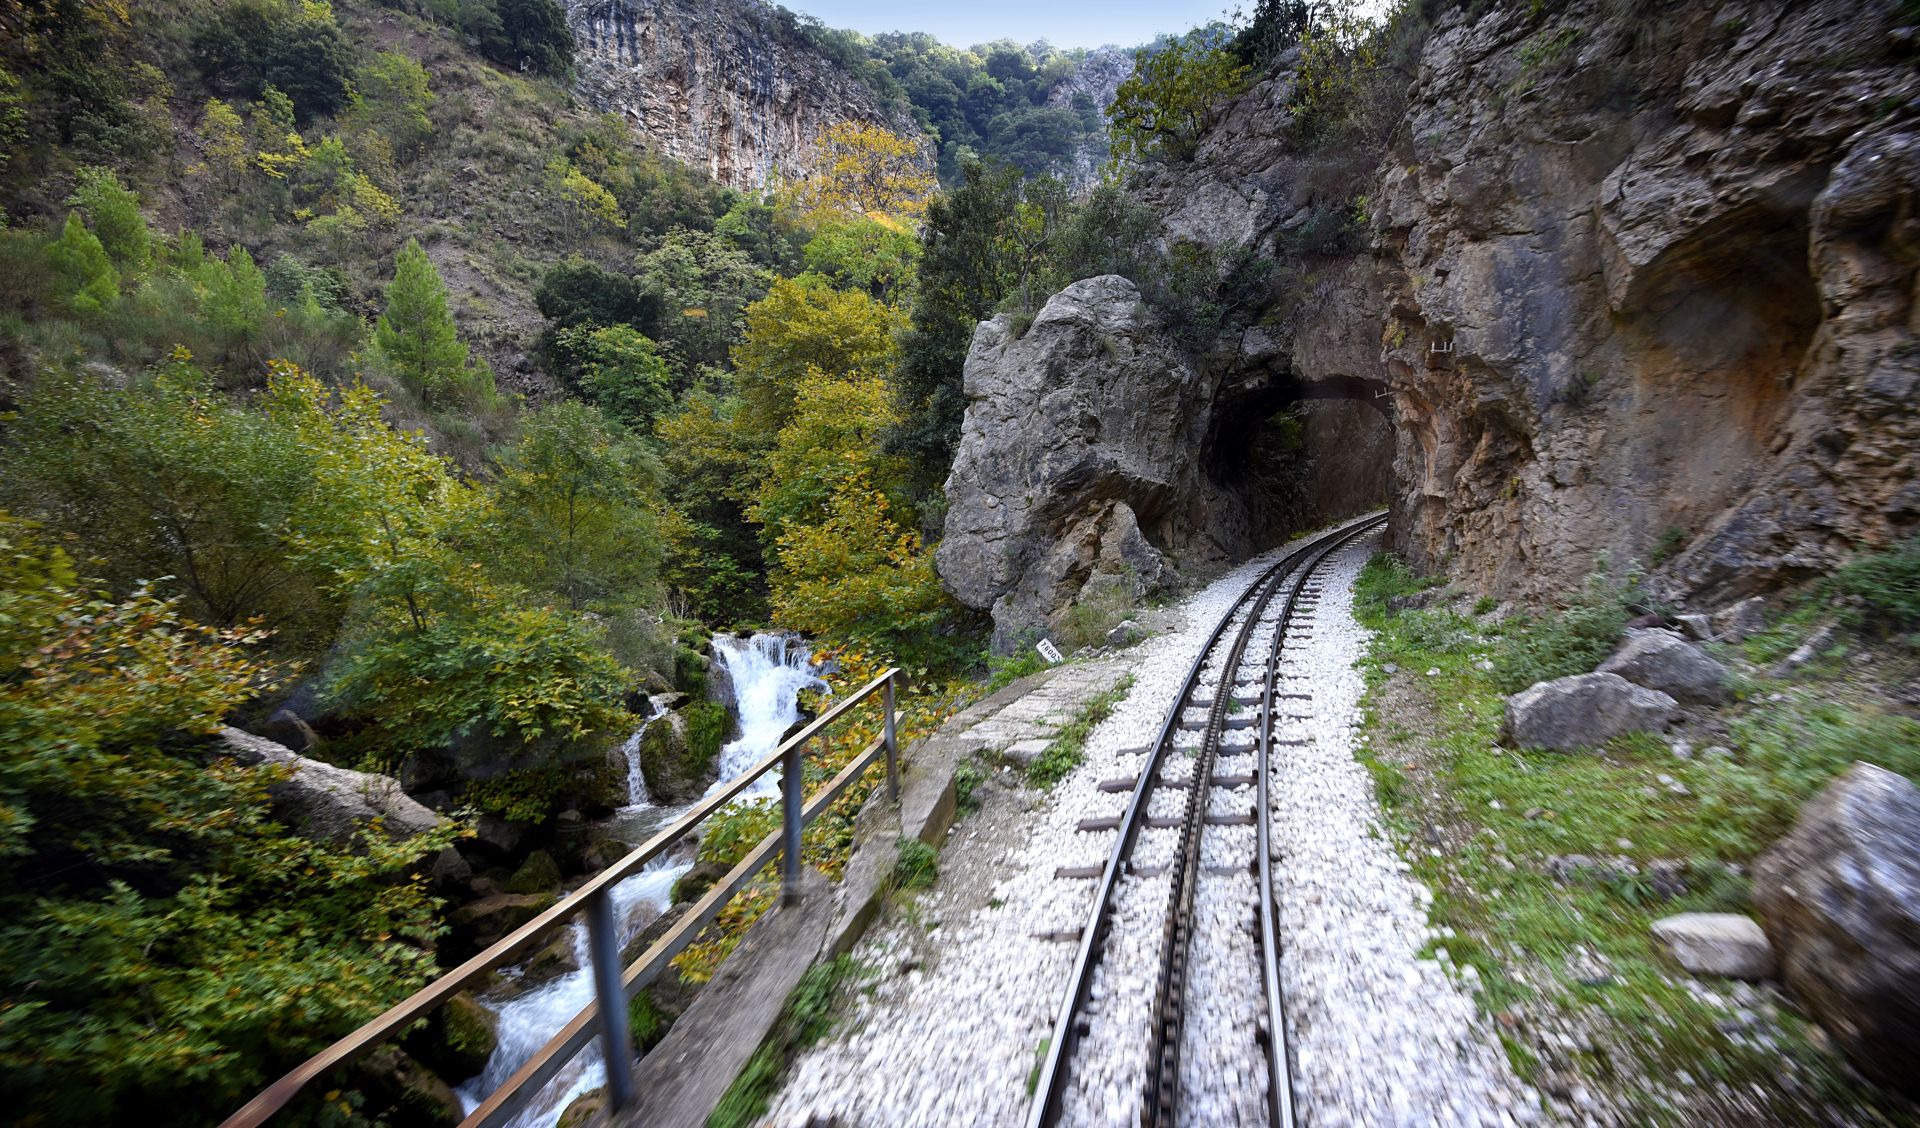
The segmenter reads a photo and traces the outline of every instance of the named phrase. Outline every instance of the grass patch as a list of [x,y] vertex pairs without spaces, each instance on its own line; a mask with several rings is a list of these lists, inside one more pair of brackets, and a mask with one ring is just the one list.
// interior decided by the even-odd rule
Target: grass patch
[[782,1074],[793,1059],[824,1037],[832,1029],[834,1004],[842,989],[858,977],[861,966],[848,955],[812,967],[788,998],[783,1014],[769,1035],[722,1098],[706,1122],[709,1128],[744,1128],[757,1122],[767,1111]]
[[1847,619],[1854,625],[1875,628],[1883,632],[1920,626],[1920,535],[1902,542],[1886,550],[1857,556],[1830,576],[1822,587],[1823,591],[1833,596],[1857,601],[1857,605],[1849,608]]
[[978,810],[981,804],[977,789],[988,779],[988,770],[970,756],[957,764],[953,774],[953,782],[955,789],[957,818],[965,818]]
[[629,1002],[629,1016],[632,1039],[639,1052],[643,1054],[651,1050],[668,1033],[672,1020],[655,1002],[647,989],[643,989]]
[[1023,646],[1013,654],[1005,656],[989,654],[986,660],[989,673],[984,695],[989,695],[1020,679],[1042,671],[1051,666],[1032,646]]
[[1514,693],[1541,681],[1590,672],[1612,652],[1632,614],[1639,595],[1637,582],[1632,576],[1616,581],[1597,571],[1568,608],[1556,614],[1518,622],[1506,628],[1507,643],[1495,658],[1494,683],[1504,693]]
[[917,839],[902,839],[898,843],[896,861],[889,878],[893,891],[916,891],[931,888],[938,879],[938,855],[935,848]]
[[[1920,723],[1852,694],[1837,682],[1756,695],[1729,715],[1725,754],[1679,759],[1659,736],[1625,737],[1592,754],[1515,751],[1498,745],[1505,687],[1522,662],[1541,667],[1575,652],[1584,664],[1626,612],[1623,588],[1592,586],[1575,608],[1511,637],[1480,633],[1474,623],[1445,611],[1388,611],[1384,595],[1363,607],[1361,620],[1377,633],[1363,667],[1369,687],[1361,758],[1371,772],[1390,832],[1434,897],[1430,923],[1452,933],[1440,943],[1454,967],[1474,967],[1480,1006],[1497,1017],[1510,1061],[1522,1077],[1571,1066],[1601,1084],[1611,1077],[1671,1078],[1680,1070],[1705,1083],[1673,1105],[1658,1093],[1620,1092],[1630,1122],[1678,1125],[1716,1119],[1740,1100],[1764,1123],[1806,1123],[1809,1101],[1828,1105],[1842,1121],[1896,1122],[1911,1111],[1861,1082],[1817,1045],[1803,1019],[1783,1012],[1771,1048],[1745,1036],[1730,1009],[1696,993],[1657,953],[1647,929],[1659,917],[1686,911],[1743,911],[1747,903],[1746,866],[1791,825],[1801,805],[1854,760],[1863,759],[1920,780]],[[1531,1016],[1543,1011],[1575,1014],[1595,1035],[1595,1048],[1574,1053],[1530,1040]],[[1384,593],[1404,584],[1397,564],[1377,558],[1367,569]],[[1581,854],[1600,864],[1568,873],[1565,858]],[[1391,665],[1420,676],[1389,686]]]
[[1128,674],[1113,688],[1090,700],[1076,718],[1060,731],[1047,751],[1033,761],[1026,770],[1029,781],[1040,788],[1049,789],[1072,772],[1085,759],[1085,741],[1092,729],[1105,720],[1120,701],[1124,699],[1132,684],[1132,677]]

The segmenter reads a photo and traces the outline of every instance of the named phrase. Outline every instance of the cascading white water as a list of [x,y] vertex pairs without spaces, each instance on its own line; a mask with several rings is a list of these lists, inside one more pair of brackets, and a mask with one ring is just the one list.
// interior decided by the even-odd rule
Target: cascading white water
[[[718,635],[711,645],[731,676],[741,735],[722,748],[716,788],[753,766],[775,751],[783,734],[799,719],[797,696],[803,689],[827,687],[812,669],[811,654],[798,639],[785,635],[757,634],[746,640]],[[754,798],[778,794],[778,772],[770,772],[742,794]]]
[[[789,635],[757,635],[745,640],[717,635],[712,648],[729,673],[742,735],[722,748],[716,788],[770,755],[787,729],[799,718],[797,696],[805,688],[826,686],[812,671],[810,651]],[[497,1018],[498,1043],[483,1072],[456,1089],[469,1114],[594,997],[584,921],[570,925],[576,970],[512,998],[480,1000]],[[689,858],[660,859],[613,887],[615,918],[623,946],[670,906],[673,883],[692,866]],[[604,1084],[605,1073],[597,1041],[581,1051],[513,1121],[515,1128],[551,1128],[574,1098]],[[639,746],[647,726],[662,714],[657,707],[624,744],[628,759],[629,813],[652,809],[640,763]],[[770,773],[742,796],[778,794],[777,773]]]
[[650,700],[651,712],[623,744],[622,751],[627,761],[628,809],[652,806],[644,775],[640,753],[641,744],[648,727],[665,713],[658,703]]

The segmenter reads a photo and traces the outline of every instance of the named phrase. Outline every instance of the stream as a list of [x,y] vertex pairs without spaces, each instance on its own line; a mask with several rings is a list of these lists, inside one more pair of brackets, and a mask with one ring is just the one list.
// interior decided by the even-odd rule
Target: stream
[[[757,634],[747,639],[716,635],[712,648],[729,675],[741,735],[720,749],[717,778],[708,795],[773,752],[783,734],[799,719],[797,696],[803,689],[826,687],[812,669],[810,653],[803,641],[786,635]],[[517,995],[484,997],[478,1001],[497,1017],[498,1044],[481,1074],[456,1088],[467,1114],[507,1079],[594,997],[584,919],[568,925],[577,969]],[[613,887],[615,918],[623,947],[670,906],[672,885],[692,866],[691,852],[678,851],[658,859]],[[662,715],[656,708],[622,746],[628,758],[628,804],[603,824],[620,838],[637,844],[687,810],[687,806],[657,806],[649,795],[638,752],[645,729]],[[516,1128],[551,1128],[574,1098],[604,1085],[605,1074],[597,1038],[581,1051],[511,1123]],[[742,800],[778,795],[779,773],[776,769],[742,792]],[[514,978],[520,969],[507,968],[504,973]]]

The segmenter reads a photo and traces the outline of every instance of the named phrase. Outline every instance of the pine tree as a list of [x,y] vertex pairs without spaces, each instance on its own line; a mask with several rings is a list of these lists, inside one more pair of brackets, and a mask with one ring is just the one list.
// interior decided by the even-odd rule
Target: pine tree
[[143,273],[150,264],[152,236],[140,209],[138,196],[123,185],[111,170],[98,167],[84,167],[77,172],[77,187],[67,203],[84,209],[103,248],[118,268],[132,274]]
[[69,213],[61,235],[47,247],[48,259],[64,281],[64,296],[73,312],[83,315],[99,313],[114,303],[119,295],[118,275],[99,239],[84,225],[77,211]]
[[374,345],[403,383],[430,402],[440,402],[463,389],[469,381],[469,348],[459,339],[449,310],[445,283],[417,240],[410,239],[397,255],[395,276],[387,291],[387,305],[375,328]]

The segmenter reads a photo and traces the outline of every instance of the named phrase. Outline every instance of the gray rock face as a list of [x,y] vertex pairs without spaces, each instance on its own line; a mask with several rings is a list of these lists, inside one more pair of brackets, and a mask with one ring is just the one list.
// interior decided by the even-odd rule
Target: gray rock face
[[1200,469],[1212,390],[1151,321],[1132,282],[1114,275],[1075,282],[1048,301],[1022,336],[1005,316],[980,324],[965,365],[965,390],[969,401],[959,453],[945,488],[949,509],[936,561],[944,586],[960,602],[994,614],[996,647],[1008,651],[1026,635],[1056,629],[1068,605],[1097,577],[1127,576],[1141,595],[1170,578],[1169,551],[1179,551],[1213,494]]
[[1776,972],[1778,962],[1763,930],[1750,916],[1726,913],[1684,913],[1660,919],[1651,926],[1652,935],[1678,965],[1693,974],[1752,980],[1768,978]]
[[1457,6],[1440,16],[1425,46],[1401,132],[1407,144],[1383,163],[1371,200],[1375,253],[1385,257],[1385,323],[1356,343],[1383,342],[1397,412],[1392,547],[1422,568],[1446,560],[1456,577],[1499,596],[1545,597],[1579,583],[1597,553],[1644,562],[1667,529],[1690,532],[1684,549],[1652,577],[1665,592],[1719,602],[1827,571],[1857,546],[1886,544],[1920,525],[1920,414],[1911,410],[1916,387],[1914,186],[1920,177],[1910,40],[1896,36],[1897,8],[1868,0],[1724,0],[1659,6],[1628,17],[1602,0],[1573,0],[1537,21],[1525,5]]
[[773,6],[745,0],[567,0],[568,19],[577,41],[575,64],[583,97],[600,109],[621,114],[657,149],[740,191],[763,188],[776,176],[791,183],[815,171],[815,140],[824,128],[846,121],[872,122],[924,143],[929,169],[933,154],[913,119],[883,110],[880,101],[860,79],[779,27]]
[[1899,775],[1866,763],[1856,763],[1803,809],[1795,828],[1760,857],[1754,866],[1753,901],[1782,966],[1782,979],[1865,1075],[1920,1097],[1920,789]]
[[[1101,113],[1103,120],[1119,86],[1134,72],[1134,55],[1131,50],[1107,46],[1090,51],[1076,69],[1053,88],[1047,96],[1047,106],[1078,111],[1083,100]],[[1089,138],[1072,154],[1065,176],[1071,188],[1077,190],[1090,188],[1097,183],[1108,156],[1107,140],[1103,129],[1098,136]]]
[[1597,747],[1616,736],[1632,732],[1662,730],[1670,721],[1677,702],[1666,693],[1638,686],[1613,673],[1591,673],[1539,683],[1507,699],[1505,729],[1507,737],[1518,747],[1560,750],[1573,750]]
[[271,763],[291,770],[288,779],[269,788],[277,816],[305,837],[342,845],[377,818],[390,837],[408,838],[439,825],[440,817],[407,795],[392,777],[342,768],[298,755],[286,747],[231,727],[221,729],[220,738],[235,757],[249,764]]
[[1598,667],[1598,672],[1616,674],[1638,685],[1661,691],[1682,702],[1709,704],[1726,702],[1732,697],[1727,687],[1728,670],[1698,647],[1667,630],[1631,631],[1626,645]]

